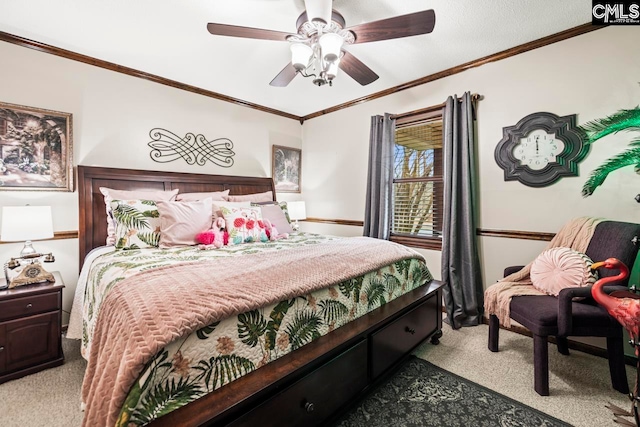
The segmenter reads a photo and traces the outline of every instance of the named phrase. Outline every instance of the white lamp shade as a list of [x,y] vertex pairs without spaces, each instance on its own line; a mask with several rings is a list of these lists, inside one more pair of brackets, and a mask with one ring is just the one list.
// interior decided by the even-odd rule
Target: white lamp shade
[[54,235],[52,221],[51,206],[14,206],[12,207],[3,207],[0,232],[0,240],[7,242],[14,241],[22,241],[44,239],[52,238]]
[[311,22],[320,22],[324,24],[327,24],[331,22],[332,6],[332,0],[304,0],[308,21]]
[[333,80],[336,76],[338,71],[340,60],[338,60],[328,64],[326,75],[328,80]]
[[325,33],[320,37],[319,41],[323,58],[327,62],[333,62],[339,59],[342,45],[344,41],[342,37],[335,33]]
[[312,48],[306,44],[300,43],[293,43],[290,47],[292,55],[292,64],[296,70],[300,71],[306,69],[308,65],[313,52]]
[[293,220],[299,220],[306,219],[306,210],[304,201],[292,201],[287,203],[287,207],[290,219]]

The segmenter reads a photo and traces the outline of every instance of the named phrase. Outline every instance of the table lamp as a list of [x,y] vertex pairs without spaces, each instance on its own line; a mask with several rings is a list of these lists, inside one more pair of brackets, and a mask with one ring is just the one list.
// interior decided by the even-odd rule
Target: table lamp
[[290,219],[295,222],[291,223],[293,231],[298,231],[299,227],[298,220],[302,220],[306,219],[306,210],[304,201],[292,201],[287,203],[287,207]]

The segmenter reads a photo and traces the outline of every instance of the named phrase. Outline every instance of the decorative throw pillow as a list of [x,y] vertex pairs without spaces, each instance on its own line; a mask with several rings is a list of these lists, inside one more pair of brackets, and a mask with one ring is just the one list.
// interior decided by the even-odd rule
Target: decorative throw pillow
[[287,221],[290,225],[291,221],[289,215],[287,202],[285,201],[269,201],[267,202],[251,202],[251,206],[258,206],[275,205],[279,206],[285,215]]
[[213,209],[214,219],[218,217],[224,216],[222,210],[224,208],[228,210],[235,208],[249,208],[251,205],[250,201],[240,202],[215,201],[214,200]]
[[209,192],[187,193],[179,193],[176,198],[177,201],[196,201],[203,200],[209,198],[215,201],[226,201],[230,190],[223,190],[225,191],[213,192]]
[[592,285],[597,279],[596,272],[591,270],[592,260],[586,255],[569,248],[563,247],[555,247],[547,250],[541,253],[533,262],[531,266],[530,275],[533,286],[540,291],[550,295],[558,296],[559,292],[563,289],[569,287],[579,287]]
[[231,202],[242,202],[246,201],[253,202],[262,202],[273,201],[273,191],[266,191],[268,192],[250,194],[246,195],[239,195],[237,196],[231,195],[227,197],[227,200]]
[[115,226],[116,250],[126,249],[140,249],[154,247],[158,247],[160,239],[160,222],[159,213],[155,201],[149,200],[114,200],[110,203]]
[[155,201],[162,200],[175,200],[179,190],[177,189],[169,191],[153,190],[122,190],[112,189],[105,187],[99,187],[100,192],[103,194],[105,203],[107,218],[107,234],[106,245],[112,246],[116,243],[115,226],[111,209],[111,202],[114,200],[151,200]]
[[213,202],[209,197],[203,200],[190,202],[184,201],[160,201],[156,202],[160,219],[160,236],[159,247],[164,248],[193,245],[197,243],[196,239],[196,235],[210,229],[212,224],[212,210]]
[[293,230],[284,213],[280,206],[276,205],[264,205],[260,207],[263,220],[264,219],[268,219],[271,223],[277,230],[279,234],[286,233],[293,233]]
[[268,241],[260,209],[258,208],[236,208],[238,207],[229,208],[223,207],[222,211],[226,224],[226,228],[229,235],[229,245],[233,245],[256,242],[260,241],[264,242]]

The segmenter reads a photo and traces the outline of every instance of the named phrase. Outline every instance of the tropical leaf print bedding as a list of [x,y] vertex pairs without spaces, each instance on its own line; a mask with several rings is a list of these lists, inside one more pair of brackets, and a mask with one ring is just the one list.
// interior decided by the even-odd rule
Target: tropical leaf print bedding
[[[430,280],[431,276],[422,259],[407,259],[319,291],[231,317],[207,326],[166,346],[149,362],[128,394],[117,424],[119,426],[134,426],[143,425],[196,399],[304,345]],[[90,338],[101,302],[112,287],[123,279],[148,269],[170,264],[188,262],[200,262],[223,256],[234,256],[250,253],[293,249],[299,245],[321,244],[338,238],[306,233],[294,233],[291,238],[273,242],[238,245],[210,251],[199,251],[191,247],[166,250],[151,249],[115,252],[101,256],[93,263],[85,296],[83,330],[83,354],[89,354]]]

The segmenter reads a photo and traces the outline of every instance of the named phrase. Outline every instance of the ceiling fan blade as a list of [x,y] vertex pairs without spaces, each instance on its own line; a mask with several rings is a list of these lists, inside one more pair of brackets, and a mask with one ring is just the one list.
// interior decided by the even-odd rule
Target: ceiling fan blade
[[206,25],[208,30],[211,34],[226,36],[268,40],[287,41],[287,38],[293,34],[271,30],[222,24],[210,23]]
[[353,55],[346,51],[342,51],[345,52],[340,61],[339,66],[343,71],[363,86],[370,84],[380,77],[367,66]]
[[290,62],[283,69],[270,83],[271,86],[280,87],[285,87],[294,79],[297,74],[296,70]]
[[346,28],[355,34],[355,43],[364,43],[392,39],[424,34],[432,32],[435,25],[435,13],[432,9],[414,13],[362,24]]

